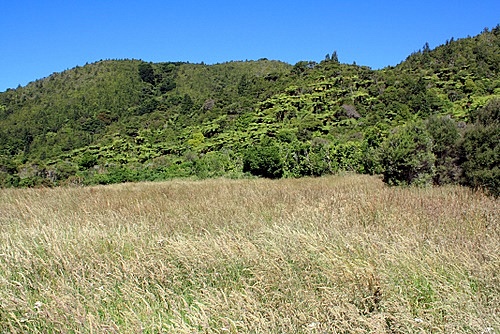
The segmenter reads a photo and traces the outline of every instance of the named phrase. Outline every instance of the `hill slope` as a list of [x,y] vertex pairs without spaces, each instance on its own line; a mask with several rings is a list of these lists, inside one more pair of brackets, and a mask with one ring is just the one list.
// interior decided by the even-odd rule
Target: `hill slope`
[[[2,185],[57,185],[69,182],[98,183],[164,179],[181,176],[206,177],[251,174],[269,177],[319,175],[349,170],[365,173],[382,173],[388,183],[435,183],[460,182],[474,186],[484,185],[493,190],[497,187],[498,145],[492,141],[484,145],[484,151],[468,150],[485,130],[493,141],[498,135],[498,104],[495,99],[500,97],[500,26],[474,37],[449,41],[433,50],[426,46],[397,66],[375,71],[361,66],[341,64],[332,56],[319,63],[303,61],[292,66],[278,61],[262,60],[211,65],[180,63],[147,63],[137,60],[108,60],[75,68],[0,94],[0,158],[2,162],[0,181]],[[486,125],[478,114],[494,119]],[[492,175],[483,175],[483,170],[494,170]]]

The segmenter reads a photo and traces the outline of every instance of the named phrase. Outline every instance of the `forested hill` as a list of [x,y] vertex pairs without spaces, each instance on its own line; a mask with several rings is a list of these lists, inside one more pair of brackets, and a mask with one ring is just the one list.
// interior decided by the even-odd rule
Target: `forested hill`
[[303,61],[293,65],[267,59],[211,65],[174,62],[149,63],[138,60],[106,60],[65,71],[0,94],[0,186],[46,186],[70,184],[103,184],[129,181],[162,180],[177,177],[241,177],[247,175],[270,177],[294,177],[351,171],[382,174],[388,184],[431,184],[460,183],[475,187],[484,187],[494,194],[499,192],[500,25],[473,37],[451,40],[432,50],[426,45],[397,66],[376,70],[367,67],[339,63],[336,52],[319,62]]

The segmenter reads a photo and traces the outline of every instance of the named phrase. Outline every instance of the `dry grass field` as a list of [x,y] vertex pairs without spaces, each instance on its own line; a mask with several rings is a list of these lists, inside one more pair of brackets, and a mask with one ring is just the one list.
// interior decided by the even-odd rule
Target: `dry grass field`
[[352,175],[330,177],[276,180],[216,180],[129,184],[81,188],[32,189],[0,189],[0,333],[69,333],[371,333],[500,333],[500,254],[499,201],[462,187],[424,188],[390,188],[375,177]]

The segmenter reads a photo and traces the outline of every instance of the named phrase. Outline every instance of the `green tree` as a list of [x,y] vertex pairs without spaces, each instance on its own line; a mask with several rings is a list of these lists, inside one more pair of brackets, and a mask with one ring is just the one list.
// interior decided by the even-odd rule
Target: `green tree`
[[383,169],[383,181],[391,185],[426,185],[431,183],[434,173],[434,167],[435,157],[432,151],[432,138],[426,130],[421,121],[417,123],[409,123],[394,130],[382,144],[380,148],[380,153],[381,165]]
[[14,187],[18,186],[19,182],[19,178],[17,175],[17,167],[12,160],[8,159],[7,157],[0,154],[0,187]]
[[435,164],[434,184],[441,185],[451,183],[456,183],[459,181],[461,172],[458,160],[458,144],[459,134],[457,126],[455,122],[451,117],[444,116],[431,116],[426,122],[426,128],[433,140],[433,147],[432,151],[436,157]]
[[243,74],[239,82],[237,87],[238,93],[239,95],[243,96],[247,95],[250,90],[251,83],[246,74]]
[[461,146],[461,155],[463,171],[463,183],[474,188],[484,188],[495,196],[500,196],[500,99],[496,99],[491,101],[488,105],[478,111],[474,117],[475,121],[473,125],[466,130]]
[[151,64],[149,63],[143,62],[141,63],[140,63],[138,68],[140,77],[143,81],[154,85],[155,81],[155,76],[153,68]]
[[78,164],[81,168],[82,169],[87,169],[92,167],[97,164],[97,159],[93,153],[87,151],[81,156],[78,162]]
[[283,163],[280,154],[280,149],[278,145],[271,142],[269,138],[262,140],[260,144],[250,147],[244,152],[243,161],[243,172],[248,172],[254,175],[269,178],[279,178],[283,176]]
[[334,63],[339,63],[339,60],[338,55],[336,50],[332,53],[331,57],[331,61],[336,62]]
[[182,108],[183,113],[187,114],[188,113],[191,111],[194,106],[194,103],[190,95],[189,94],[185,94],[182,100],[181,106]]

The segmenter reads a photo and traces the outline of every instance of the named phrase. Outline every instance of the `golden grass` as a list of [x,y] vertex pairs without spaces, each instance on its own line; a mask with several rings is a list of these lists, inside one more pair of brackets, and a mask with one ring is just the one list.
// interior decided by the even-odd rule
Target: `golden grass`
[[410,333],[416,332],[455,333],[492,333],[500,331],[499,232],[499,201],[460,187],[428,188],[388,188],[376,177],[348,175],[332,177],[277,180],[216,180],[129,184],[102,187],[39,189],[0,189],[0,333],[6,332],[175,333]]

